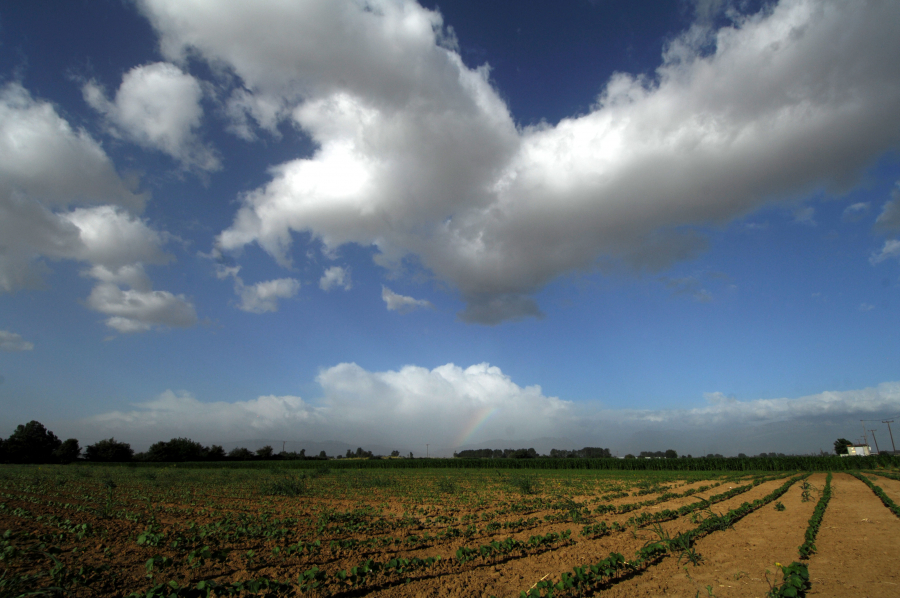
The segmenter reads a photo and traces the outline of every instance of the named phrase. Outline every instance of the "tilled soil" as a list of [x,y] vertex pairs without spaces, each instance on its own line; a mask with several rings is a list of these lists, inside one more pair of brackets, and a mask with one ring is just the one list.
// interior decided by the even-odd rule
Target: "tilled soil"
[[[812,514],[819,497],[815,493],[807,503],[802,501],[800,484],[796,483],[777,502],[784,504],[784,511],[778,511],[772,503],[748,515],[736,523],[732,529],[714,533],[699,540],[693,548],[703,557],[701,563],[696,566],[688,563],[686,558],[671,557],[634,578],[617,585],[604,594],[611,597],[664,596],[708,596],[710,591],[716,596],[763,596],[770,588],[769,582],[781,582],[781,572],[775,562],[788,564],[798,558],[797,548],[803,543],[808,520]],[[815,474],[808,481],[820,490],[825,484],[825,474]]]
[[[648,541],[659,540],[658,536],[648,529],[638,529],[635,535],[629,530],[594,540],[579,540],[576,544],[559,548],[545,553],[494,564],[489,563],[471,568],[450,577],[440,577],[414,581],[402,587],[392,587],[369,595],[376,596],[409,598],[451,596],[518,596],[520,591],[527,591],[536,582],[547,576],[558,579],[559,574],[576,566],[594,563],[606,558],[610,552],[619,552],[629,559]],[[611,596],[634,596],[657,595],[646,591],[660,585],[652,573],[660,564],[627,581],[616,585],[602,593]],[[767,494],[782,484],[784,479],[764,483],[745,493],[714,505],[714,512],[722,513]],[[696,526],[687,517],[662,523],[662,529],[673,536]],[[673,508],[699,500],[699,495],[688,498],[681,498],[656,506],[651,509]],[[700,495],[718,494],[737,484],[726,484]],[[799,534],[799,539],[793,547],[794,553],[802,540],[806,519],[804,519]],[[624,523],[631,514],[609,518]],[[619,586],[628,586],[623,594]],[[677,592],[669,595],[688,595]]]
[[[809,596],[875,598],[895,598],[900,595],[900,557],[897,552],[900,547],[900,521],[866,485],[849,475],[841,473],[833,475],[833,495],[823,519],[816,543],[818,551],[810,560],[809,568],[812,586]],[[890,493],[882,482],[891,481],[881,478],[875,483]]]
[[[494,503],[466,504],[462,497],[429,505],[409,522],[409,502],[380,487],[355,496],[343,495],[307,497],[250,499],[190,491],[182,502],[168,499],[157,513],[158,532],[168,533],[167,544],[191,522],[199,526],[221,520],[222,514],[298,518],[299,529],[290,532],[292,540],[323,538],[320,553],[277,557],[271,550],[289,544],[285,538],[210,542],[214,548],[228,550],[227,559],[190,568],[185,549],[173,550],[166,544],[151,549],[134,541],[147,524],[100,516],[82,508],[74,512],[27,499],[39,496],[23,492],[19,501],[8,497],[0,517],[0,529],[45,533],[53,530],[35,517],[62,516],[106,531],[77,542],[71,536],[58,547],[68,554],[77,546],[75,564],[108,565],[117,577],[115,591],[107,583],[99,593],[80,587],[71,596],[121,596],[149,586],[145,562],[151,554],[170,554],[175,560],[168,568],[157,573],[155,579],[248,581],[262,576],[288,581],[316,565],[330,576],[370,559],[383,563],[392,558],[442,557],[436,565],[411,572],[407,577],[380,573],[357,589],[330,585],[326,594],[409,598],[459,596],[513,598],[543,579],[557,580],[576,566],[597,563],[615,551],[631,561],[642,546],[695,528],[699,517],[721,514],[771,493],[788,479],[786,473],[703,511],[640,529],[628,524],[629,518],[693,503],[751,482],[733,479],[688,497],[667,498],[652,493],[598,502],[595,496],[579,494],[569,496],[584,508],[661,500],[625,514],[591,514],[589,521],[621,524],[626,529],[593,539],[579,534],[585,522],[554,520],[562,511],[544,507],[500,512],[496,504],[523,505],[541,498],[499,493]],[[827,476],[817,473],[808,479],[817,490],[804,502],[799,481],[777,500],[786,507],[779,512],[772,501],[732,525],[697,540],[691,554],[668,554],[657,563],[598,590],[593,594],[623,598],[633,596],[764,596],[772,584],[781,582],[780,562],[786,565],[798,559],[797,551]],[[815,596],[900,596],[900,576],[895,569],[900,541],[900,522],[862,482],[846,474],[834,474],[834,492],[817,539],[818,551],[808,563]],[[460,563],[455,557],[456,550],[511,538],[525,543],[531,536],[571,531],[570,540],[506,555]],[[382,514],[366,519],[377,527],[333,534],[312,531],[323,512],[349,513],[374,506]],[[380,536],[401,538],[405,543],[337,550],[327,547],[330,539],[363,540]],[[489,521],[501,523],[525,519],[535,521],[524,528],[487,532]],[[439,537],[451,525],[463,530],[472,521],[479,530],[472,536]],[[871,476],[891,496],[900,499],[900,481]],[[714,482],[668,483],[665,492],[679,493]],[[423,545],[406,545],[407,538],[431,536]],[[30,518],[15,517],[11,510],[22,507],[31,513]],[[129,510],[141,511],[141,503],[130,503]],[[447,514],[453,523],[437,523]],[[72,506],[78,504],[78,492],[73,492]],[[253,549],[257,556],[249,559],[246,552]]]

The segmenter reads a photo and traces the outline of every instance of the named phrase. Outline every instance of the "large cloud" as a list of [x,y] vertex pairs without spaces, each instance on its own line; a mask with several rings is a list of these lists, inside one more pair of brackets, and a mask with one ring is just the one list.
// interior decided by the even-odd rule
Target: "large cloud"
[[463,368],[450,363],[433,369],[410,365],[393,371],[372,372],[350,362],[322,370],[317,377],[323,395],[309,402],[295,396],[263,396],[245,401],[204,403],[189,393],[165,392],[156,399],[135,405],[133,410],[100,414],[77,424],[92,437],[105,435],[150,441],[184,435],[220,444],[251,438],[302,441],[341,441],[354,444],[381,444],[408,451],[426,443],[446,455],[451,448],[497,441],[512,449],[539,438],[567,439],[577,446],[603,446],[623,451],[675,449],[680,452],[733,454],[764,451],[807,452],[829,445],[839,436],[855,436],[859,419],[880,419],[900,413],[900,381],[858,390],[832,391],[796,398],[740,400],[715,392],[706,394],[698,406],[657,410],[609,409],[595,403],[574,403],[544,394],[540,386],[520,386],[498,368],[485,363]]
[[293,439],[345,439],[349,442],[395,442],[411,446],[426,443],[451,447],[470,439],[499,437],[528,438],[558,427],[571,409],[571,403],[543,395],[539,386],[519,387],[498,368],[483,364],[463,368],[450,364],[431,369],[408,365],[397,371],[370,372],[353,363],[344,363],[321,371],[317,379],[323,390],[322,396],[311,405],[298,397],[265,396],[235,403],[202,403],[189,394],[167,391],[154,400],[136,405],[133,411],[108,413],[85,420],[84,427],[94,429],[93,435],[108,433],[120,437],[131,436],[150,439],[152,435],[185,434],[219,443],[271,435]]
[[82,87],[85,100],[96,110],[105,115],[113,133],[131,140],[143,146],[159,150],[175,158],[186,168],[195,168],[203,170],[216,170],[220,168],[220,163],[214,152],[201,143],[194,132],[200,125],[202,114],[201,99],[203,94],[200,84],[192,76],[181,71],[177,66],[167,63],[155,63],[134,68],[125,74],[113,101],[108,100],[102,88],[96,82],[88,82]]
[[165,264],[173,258],[162,250],[168,235],[153,230],[139,214],[147,197],[134,191],[118,175],[101,147],[85,131],[74,131],[50,103],[34,99],[22,86],[12,83],[0,90],[0,291],[8,292],[41,286],[47,268],[41,259],[81,261],[89,265],[85,274],[100,281],[88,301],[89,306],[111,317],[106,323],[118,331],[138,331],[161,325],[190,325],[196,321],[193,306],[184,297],[161,291],[153,292],[144,270],[144,264]]
[[439,278],[455,285],[469,304],[461,318],[487,324],[541,313],[529,295],[559,275],[619,260],[635,268],[658,270],[703,248],[703,241],[681,227],[727,221],[769,202],[820,187],[842,189],[879,154],[897,146],[900,131],[900,3],[787,0],[715,31],[698,24],[670,43],[653,78],[614,75],[589,114],[519,131],[488,78],[488,67],[466,67],[444,32],[441,16],[407,0],[274,2],[223,6],[180,0],[144,0],[141,5],[159,34],[164,56],[178,62],[190,55],[230,67],[243,86],[232,98],[232,115],[244,115],[234,126],[250,139],[253,122],[272,131],[279,120],[288,119],[317,143],[315,154],[273,167],[271,182],[245,195],[233,225],[219,235],[218,247],[230,251],[254,242],[288,265],[293,231],[309,232],[330,250],[346,242],[378,246],[378,262],[388,267],[413,254]]

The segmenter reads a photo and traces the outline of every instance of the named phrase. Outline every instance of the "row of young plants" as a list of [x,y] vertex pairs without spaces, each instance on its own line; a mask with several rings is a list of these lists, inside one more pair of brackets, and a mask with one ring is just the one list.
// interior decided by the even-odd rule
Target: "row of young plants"
[[820,498],[809,521],[805,534],[805,540],[798,550],[800,558],[806,560],[816,551],[815,540],[828,504],[831,498],[832,491],[831,487],[832,475],[830,471],[826,478],[826,482],[821,494]]
[[594,564],[575,568],[570,572],[561,573],[559,580],[541,580],[528,589],[520,592],[520,598],[550,598],[554,597],[582,595],[586,592],[622,579],[628,574],[634,573],[657,563],[668,554],[688,555],[697,540],[713,532],[726,529],[745,516],[782,496],[796,482],[809,476],[802,474],[791,478],[779,487],[763,497],[750,502],[746,502],[722,515],[712,514],[693,529],[672,537],[658,528],[659,541],[648,543],[638,551],[632,561],[627,561],[618,553],[611,553],[606,559]]
[[[211,580],[183,583],[173,580],[156,584],[147,590],[129,594],[129,598],[167,598],[176,597],[205,598],[211,596],[234,596],[246,592],[255,592],[265,596],[285,596],[316,589],[329,594],[347,588],[359,588],[375,582],[387,582],[393,577],[407,577],[410,573],[435,566],[442,558],[437,555],[426,558],[393,558],[383,562],[368,559],[356,566],[339,570],[330,575],[317,566],[300,573],[296,584],[264,578],[242,583],[221,584]],[[495,541],[476,547],[463,547],[456,551],[456,559],[461,565],[478,558],[485,560],[495,559],[513,554],[533,554],[537,551],[568,542],[572,532],[568,530],[561,533],[551,533],[532,537],[523,542],[510,538],[501,542]],[[162,561],[158,557],[148,561],[148,577],[152,567]],[[166,565],[171,566],[171,560]]]
[[[688,497],[698,493],[720,485],[720,482],[712,485],[705,485],[697,488],[689,489],[681,493],[671,493],[667,492],[653,499],[633,503],[629,503],[618,505],[602,505],[593,511],[598,514],[608,513],[623,514],[654,505],[669,501],[676,498]],[[752,480],[751,485],[742,486],[744,492],[764,482],[782,477],[779,473],[778,475],[757,477]]]
[[876,485],[864,475],[857,472],[847,472],[849,473],[866,484],[875,493],[885,506],[889,508],[896,516],[900,517],[900,507],[885,493],[881,487]]
[[[776,564],[782,570],[783,580],[780,585],[772,587],[767,594],[767,598],[793,598],[806,596],[807,591],[812,588],[808,568],[805,563],[795,561],[789,565]],[[826,482],[807,527],[804,541],[798,549],[801,560],[807,560],[817,550],[814,543],[823,518],[832,494],[831,482],[833,477],[830,471],[826,478]],[[811,489],[805,481],[803,496],[805,501]]]
[[764,478],[759,478],[754,480],[749,484],[733,488],[725,492],[673,509],[664,509],[655,513],[644,512],[637,516],[630,517],[627,521],[627,525],[633,525],[641,527],[654,523],[658,523],[674,519],[699,511],[707,509],[712,505],[734,497],[750,490],[768,480]]

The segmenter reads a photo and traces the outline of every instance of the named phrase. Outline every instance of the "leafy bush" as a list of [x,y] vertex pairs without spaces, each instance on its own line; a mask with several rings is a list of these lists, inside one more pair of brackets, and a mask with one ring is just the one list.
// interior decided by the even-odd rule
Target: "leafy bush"
[[512,486],[519,490],[523,494],[537,494],[539,485],[537,481],[534,477],[528,476],[516,476],[509,479]]
[[287,477],[275,480],[266,486],[263,491],[266,495],[279,496],[294,497],[302,495],[306,492],[307,488],[306,480],[304,476],[296,476],[294,477]]
[[90,461],[101,462],[130,462],[134,456],[134,452],[129,443],[117,442],[114,438],[109,438],[88,446],[85,451],[85,458]]
[[783,597],[790,598],[806,596],[806,593],[811,587],[807,565],[800,563],[794,561],[791,565],[785,566],[775,563],[781,568],[783,575],[783,582],[779,585],[771,585],[769,592],[766,594],[767,598],[779,598]]
[[444,478],[438,480],[437,485],[439,491],[443,493],[450,494],[454,494],[457,490],[457,486],[454,481],[449,478]]

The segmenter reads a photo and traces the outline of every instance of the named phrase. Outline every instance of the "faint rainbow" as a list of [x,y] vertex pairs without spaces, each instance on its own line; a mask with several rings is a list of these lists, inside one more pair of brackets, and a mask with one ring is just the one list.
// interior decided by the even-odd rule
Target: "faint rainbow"
[[455,446],[458,447],[468,442],[471,438],[498,410],[497,408],[490,408],[487,407],[476,410],[471,418],[465,425],[455,442]]

